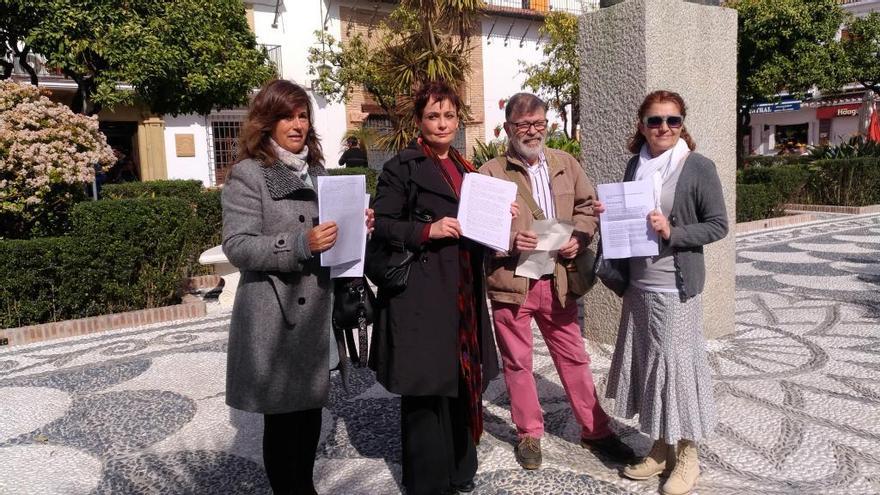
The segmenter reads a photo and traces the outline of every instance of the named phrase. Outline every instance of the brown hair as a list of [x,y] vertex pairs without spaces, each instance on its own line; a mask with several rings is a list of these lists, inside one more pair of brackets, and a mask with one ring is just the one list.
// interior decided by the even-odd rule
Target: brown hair
[[[676,104],[679,108],[682,118],[686,117],[687,113],[686,105],[683,99],[678,93],[665,90],[658,90],[648,94],[643,101],[638,112],[638,118],[635,133],[629,138],[627,146],[629,151],[638,155],[643,145],[647,142],[645,138],[638,128],[638,124],[641,123],[647,111],[653,104],[658,103],[668,102]],[[685,140],[688,146],[692,151],[696,149],[696,144],[692,137],[687,130],[686,126],[682,125],[680,137]]]
[[446,83],[441,81],[430,81],[421,86],[415,93],[413,97],[413,109],[415,118],[420,119],[425,108],[432,100],[440,102],[447,100],[455,107],[457,113],[461,110],[462,104],[461,100],[457,92]]
[[535,95],[530,93],[521,92],[513,95],[506,104],[505,109],[505,120],[510,123],[512,115],[520,115],[534,112],[540,108],[546,113],[548,109],[548,104]]
[[312,104],[305,90],[295,83],[281,79],[276,79],[264,85],[251,102],[239,139],[239,161],[250,158],[258,160],[265,166],[273,165],[278,159],[270,143],[271,135],[279,121],[291,117],[296,109],[305,106],[308,112],[309,128],[305,140],[308,151],[306,160],[310,165],[323,164],[322,148],[313,124]]

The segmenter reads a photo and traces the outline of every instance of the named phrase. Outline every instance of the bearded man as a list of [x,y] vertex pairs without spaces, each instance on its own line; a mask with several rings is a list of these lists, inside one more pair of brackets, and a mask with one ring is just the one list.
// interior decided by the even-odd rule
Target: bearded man
[[[538,469],[542,461],[540,440],[544,432],[543,415],[533,374],[533,340],[531,321],[535,320],[553,360],[575,417],[582,428],[581,445],[614,461],[627,462],[633,457],[633,451],[609,429],[609,418],[599,404],[578,320],[577,298],[569,293],[565,263],[587,247],[598,226],[595,214],[604,210],[595,194],[595,190],[578,161],[567,153],[544,146],[548,124],[546,103],[530,93],[517,93],[506,103],[504,128],[510,142],[505,156],[495,158],[480,168],[480,173],[518,183],[517,201],[520,214],[512,221],[510,250],[490,259],[488,269],[488,293],[491,300],[496,338],[503,362],[503,372],[510,397],[512,421],[516,424],[519,441],[515,449],[516,460],[525,469]],[[557,261],[549,272],[535,279],[518,276],[515,272],[520,256],[537,248],[538,236],[532,229],[532,221],[545,218],[571,222],[575,229],[568,242],[556,253]]]

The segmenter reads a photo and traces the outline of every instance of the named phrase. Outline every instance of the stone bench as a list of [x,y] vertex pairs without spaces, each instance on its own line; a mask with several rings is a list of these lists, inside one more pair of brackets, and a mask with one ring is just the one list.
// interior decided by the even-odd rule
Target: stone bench
[[224,285],[219,297],[219,301],[221,308],[231,310],[240,276],[239,270],[229,262],[220,245],[219,245],[202,252],[198,260],[201,265],[213,265],[216,274],[223,278]]

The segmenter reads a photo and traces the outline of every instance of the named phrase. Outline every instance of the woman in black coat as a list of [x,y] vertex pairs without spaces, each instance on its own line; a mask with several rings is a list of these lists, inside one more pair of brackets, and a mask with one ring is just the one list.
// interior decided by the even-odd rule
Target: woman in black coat
[[456,218],[463,175],[475,170],[451,145],[459,124],[460,99],[455,92],[443,83],[429,83],[414,96],[414,118],[420,129],[420,137],[384,165],[373,205],[376,218],[373,242],[402,245],[419,255],[411,265],[405,290],[392,294],[380,289],[381,312],[374,336],[371,364],[380,383],[390,391],[401,395],[401,414],[403,483],[409,495],[473,490],[477,464],[475,444],[482,433],[482,394],[490,380],[498,374],[498,361],[486,304],[483,259],[488,250],[462,237]]

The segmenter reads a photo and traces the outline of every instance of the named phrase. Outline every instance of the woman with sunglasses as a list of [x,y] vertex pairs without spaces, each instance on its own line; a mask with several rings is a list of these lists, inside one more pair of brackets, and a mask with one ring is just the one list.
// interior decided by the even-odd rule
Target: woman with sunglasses
[[653,182],[658,207],[648,215],[648,223],[658,234],[659,254],[651,257],[633,257],[617,265],[628,277],[628,286],[624,294],[619,332],[610,370],[606,395],[615,399],[615,414],[628,418],[638,414],[640,429],[655,441],[649,454],[638,462],[623,468],[622,475],[640,481],[658,475],[669,475],[661,490],[664,495],[683,495],[691,492],[700,473],[696,445],[713,431],[716,421],[711,377],[705,350],[701,294],[705,281],[703,246],[726,237],[728,226],[721,184],[714,163],[703,155],[692,152],[697,146],[685,127],[686,104],[678,93],[661,90],[649,93],[639,108],[637,129],[629,142],[629,150],[636,154],[627,164],[624,181],[648,180]]

